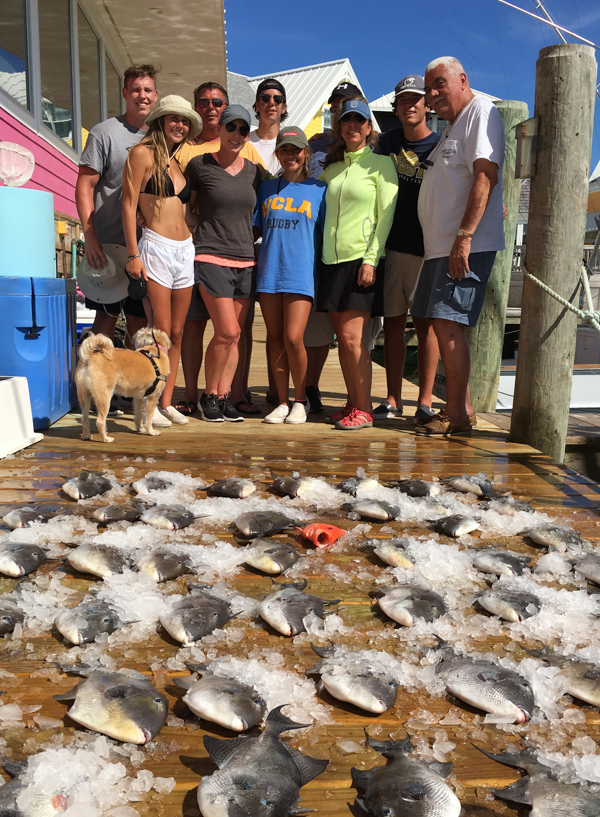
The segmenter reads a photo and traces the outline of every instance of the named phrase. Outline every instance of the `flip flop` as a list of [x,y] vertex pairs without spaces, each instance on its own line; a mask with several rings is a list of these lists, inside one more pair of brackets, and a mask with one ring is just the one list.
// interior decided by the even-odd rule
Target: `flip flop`
[[198,404],[194,401],[180,401],[173,407],[184,416],[190,416],[195,413],[198,409]]
[[245,416],[257,416],[261,415],[261,410],[255,406],[247,400],[244,399],[237,402],[234,407],[241,414]]

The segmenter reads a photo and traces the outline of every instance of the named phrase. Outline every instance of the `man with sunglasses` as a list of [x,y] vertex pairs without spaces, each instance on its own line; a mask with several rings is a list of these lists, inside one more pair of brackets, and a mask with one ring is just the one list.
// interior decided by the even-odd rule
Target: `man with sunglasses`
[[482,307],[486,288],[497,251],[504,249],[502,190],[502,172],[505,142],[504,126],[498,110],[490,100],[474,94],[462,65],[455,57],[443,57],[430,62],[425,71],[425,89],[428,102],[438,115],[448,122],[437,145],[429,156],[418,204],[418,211],[424,237],[425,259],[413,305],[413,315],[432,320],[446,375],[447,400],[445,408],[426,424],[417,426],[416,433],[422,435],[470,434],[475,421],[468,393],[470,353],[466,327],[475,327]]
[[[405,329],[408,310],[411,306],[423,261],[424,249],[422,232],[417,213],[417,204],[424,173],[424,163],[440,138],[427,127],[426,116],[429,109],[425,98],[424,77],[417,75],[410,75],[403,78],[395,87],[394,110],[402,126],[390,130],[380,136],[376,152],[392,157],[398,175],[399,189],[393,224],[386,243],[385,260],[381,263],[383,275],[378,276],[377,314],[384,314],[384,348],[388,397],[373,412],[374,421],[397,418],[403,414],[401,395],[405,355]],[[435,414],[431,409],[433,386],[439,354],[437,343],[430,321],[420,318],[413,318],[418,338],[419,394],[416,422],[427,422]]]
[[257,89],[255,102],[253,108],[259,123],[257,129],[251,132],[249,142],[259,152],[268,171],[274,176],[281,170],[281,166],[275,155],[276,140],[282,124],[287,117],[286,93],[283,85],[276,78],[267,78],[260,83]]
[[[185,326],[182,342],[181,359],[185,385],[184,397],[174,406],[181,413],[188,417],[197,410],[198,398],[198,380],[203,358],[203,340],[209,313],[200,295],[198,287],[195,286]],[[201,118],[203,125],[202,131],[193,143],[187,143],[178,151],[178,160],[183,172],[193,157],[207,153],[216,153],[220,148],[219,125],[220,116],[229,103],[229,97],[224,87],[216,82],[208,81],[198,86],[194,92],[194,108]],[[262,157],[250,143],[246,142],[240,153],[243,158],[247,158],[255,164],[265,167]],[[245,337],[243,333],[240,348],[240,357],[243,362],[245,356],[244,347]]]

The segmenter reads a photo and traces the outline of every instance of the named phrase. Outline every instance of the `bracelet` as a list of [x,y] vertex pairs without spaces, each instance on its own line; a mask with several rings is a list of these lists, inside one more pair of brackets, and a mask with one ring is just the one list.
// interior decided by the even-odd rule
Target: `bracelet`
[[128,262],[137,258],[140,258],[141,256],[139,253],[138,254],[130,256],[128,256]]

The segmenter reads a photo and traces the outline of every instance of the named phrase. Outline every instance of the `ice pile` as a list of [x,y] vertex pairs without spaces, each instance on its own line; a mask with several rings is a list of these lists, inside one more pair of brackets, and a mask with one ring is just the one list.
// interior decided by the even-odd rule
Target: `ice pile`
[[[207,484],[201,479],[192,477],[181,472],[161,471],[148,472],[144,478],[133,482],[132,486],[140,498],[150,500],[158,504],[179,504],[188,505],[196,500],[196,491],[204,489]],[[148,488],[146,477],[153,477],[164,480],[168,483],[165,488],[152,490]]]
[[38,544],[48,548],[50,557],[55,557],[63,553],[65,544],[78,544],[83,538],[92,536],[97,533],[97,524],[93,521],[76,515],[54,517],[46,522],[34,522],[24,528],[18,528],[2,539],[2,543],[25,543]]
[[47,797],[63,796],[68,801],[68,809],[65,813],[72,817],[102,817],[108,814],[110,809],[126,806],[127,802],[140,800],[146,792],[153,790],[159,793],[168,793],[175,787],[174,778],[160,778],[145,770],[138,772],[135,778],[128,777],[126,768],[123,763],[111,761],[111,743],[103,736],[89,741],[86,746],[73,745],[65,748],[49,749],[29,758],[26,769],[19,779],[19,783],[24,787],[17,797],[17,804],[23,814],[39,813],[34,809]]
[[155,628],[159,617],[167,612],[169,608],[167,597],[162,594],[156,582],[147,574],[126,570],[122,573],[106,577],[96,596],[98,600],[106,602],[118,612],[123,622],[129,622],[135,625],[128,628],[124,631],[119,630],[111,636],[111,644],[116,640],[136,641],[146,638]]
[[[36,576],[19,586],[19,606],[26,616],[26,623],[25,632],[29,637],[39,635],[51,629],[57,615],[66,607],[73,606],[72,595],[77,594],[75,590],[61,584],[58,573],[55,571],[49,574]],[[15,637],[19,634],[15,627]]]

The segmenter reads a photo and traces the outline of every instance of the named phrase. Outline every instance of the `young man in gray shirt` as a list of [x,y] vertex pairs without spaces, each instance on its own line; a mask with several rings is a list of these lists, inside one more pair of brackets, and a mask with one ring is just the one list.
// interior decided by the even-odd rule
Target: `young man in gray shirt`
[[[90,265],[96,269],[105,268],[107,261],[102,248],[102,244],[116,244],[125,245],[122,222],[122,176],[129,149],[141,139],[146,129],[145,121],[156,103],[157,96],[154,65],[131,65],[125,72],[122,93],[126,103],[126,113],[95,125],[90,132],[80,160],[79,174],[76,186],[76,205],[85,235],[85,256]],[[116,322],[120,309],[120,303],[110,304],[100,304],[86,298],[86,306],[97,311],[92,329],[93,333],[102,333],[113,339]],[[142,304],[128,299],[125,308],[130,335],[147,324]]]

